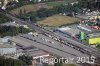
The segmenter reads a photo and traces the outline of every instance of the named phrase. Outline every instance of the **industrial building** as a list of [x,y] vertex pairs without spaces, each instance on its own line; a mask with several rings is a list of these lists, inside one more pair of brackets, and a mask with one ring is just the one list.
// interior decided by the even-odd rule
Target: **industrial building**
[[79,29],[87,32],[92,32],[91,28],[88,26],[84,25],[80,25],[76,27]]
[[9,36],[5,36],[7,37],[0,38],[0,44],[7,43],[9,40],[10,39],[12,38]]
[[11,54],[16,53],[16,47],[14,46],[12,46],[8,44],[0,44],[0,55]]
[[10,39],[12,38],[9,36],[7,36],[3,38],[0,38],[0,55],[11,54],[16,53],[16,47],[13,45],[9,44],[8,40],[9,42],[9,38]]
[[58,28],[55,30],[65,34],[69,36],[74,36],[80,33],[81,30],[68,27],[61,27],[63,28]]
[[100,43],[100,37],[95,37],[97,38],[89,38],[89,44],[92,45],[97,45],[95,44]]

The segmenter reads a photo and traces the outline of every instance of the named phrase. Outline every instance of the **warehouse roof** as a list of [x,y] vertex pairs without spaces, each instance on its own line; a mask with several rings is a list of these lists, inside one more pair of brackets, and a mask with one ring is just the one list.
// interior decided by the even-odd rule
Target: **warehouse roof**
[[57,29],[63,32],[66,32],[72,34],[79,34],[80,30],[78,29],[71,28],[67,27],[65,27]]

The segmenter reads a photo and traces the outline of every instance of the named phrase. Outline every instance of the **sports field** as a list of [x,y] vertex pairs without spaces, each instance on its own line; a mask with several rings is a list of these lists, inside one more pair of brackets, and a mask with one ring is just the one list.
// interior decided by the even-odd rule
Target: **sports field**
[[49,17],[43,20],[37,22],[37,23],[45,26],[49,26],[56,27],[64,25],[71,24],[79,22],[79,19],[77,18],[71,17],[60,15],[55,15],[50,17]]

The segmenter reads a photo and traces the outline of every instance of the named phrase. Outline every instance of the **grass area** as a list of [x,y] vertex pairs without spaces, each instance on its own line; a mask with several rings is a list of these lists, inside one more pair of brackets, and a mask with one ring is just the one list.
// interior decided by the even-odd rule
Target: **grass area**
[[12,14],[18,15],[20,12],[21,9],[23,13],[25,10],[26,13],[39,10],[41,8],[48,8],[46,9],[53,8],[48,6],[44,3],[39,3],[37,4],[31,4],[25,5],[21,7],[19,7],[10,11],[11,15]]
[[63,5],[67,3],[77,2],[76,1],[78,0],[66,0],[64,1],[60,1],[48,2],[47,3],[48,6],[58,6]]
[[77,18],[66,16],[59,15],[55,15],[50,17],[44,19],[44,20],[39,21],[36,23],[46,26],[50,26],[57,27],[63,25],[71,24],[79,22],[79,19]]
[[32,11],[36,11],[34,5],[32,4],[28,4],[30,5],[25,5],[21,7],[11,10],[10,13],[18,15],[20,12],[20,10],[24,11],[25,9],[27,14],[28,12]]

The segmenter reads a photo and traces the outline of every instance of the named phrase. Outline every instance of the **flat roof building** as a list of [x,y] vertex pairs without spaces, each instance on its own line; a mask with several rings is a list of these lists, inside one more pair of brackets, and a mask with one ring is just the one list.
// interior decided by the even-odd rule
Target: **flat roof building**
[[57,28],[57,30],[58,30],[71,35],[72,36],[78,34],[79,34],[80,30],[78,29],[76,29],[68,27],[64,27],[60,28]]
[[11,54],[16,53],[16,47],[9,44],[0,44],[0,55]]
[[0,38],[0,44],[7,43],[9,40],[10,39],[12,38],[9,36],[5,36],[7,37]]

